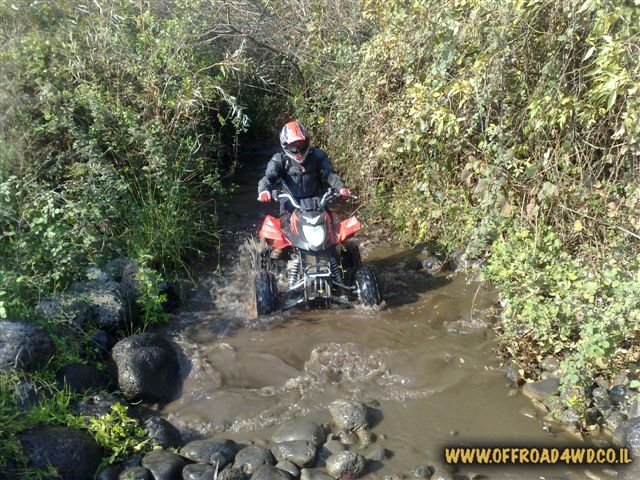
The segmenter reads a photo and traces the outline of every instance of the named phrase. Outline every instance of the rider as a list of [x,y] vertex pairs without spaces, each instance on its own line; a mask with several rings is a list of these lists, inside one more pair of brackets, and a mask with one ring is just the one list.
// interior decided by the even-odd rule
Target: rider
[[[268,203],[271,199],[271,190],[277,182],[282,181],[293,197],[299,200],[322,196],[322,183],[325,183],[338,191],[343,196],[350,196],[350,191],[345,186],[340,176],[335,172],[329,159],[324,151],[318,148],[310,148],[310,139],[306,128],[297,121],[291,121],[284,125],[279,136],[282,151],[275,154],[268,163],[264,177],[258,183],[258,201]],[[280,205],[281,214],[293,211],[293,207],[288,200],[281,200]],[[278,259],[283,252],[275,250],[272,255]]]

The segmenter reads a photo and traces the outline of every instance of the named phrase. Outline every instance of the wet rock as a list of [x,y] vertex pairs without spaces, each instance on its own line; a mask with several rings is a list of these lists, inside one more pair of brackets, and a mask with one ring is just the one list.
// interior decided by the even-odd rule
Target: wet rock
[[95,478],[95,480],[118,480],[122,469],[121,465],[113,464],[107,466],[101,470]]
[[524,382],[519,372],[519,367],[515,364],[510,362],[504,365],[503,369],[507,378],[516,385],[520,385]]
[[389,475],[384,476],[384,480],[405,480],[406,478],[406,476],[402,474],[393,474]]
[[88,417],[96,417],[112,412],[112,406],[117,403],[126,403],[121,399],[111,394],[100,393],[83,398],[76,407],[76,411],[81,415]]
[[628,448],[631,457],[636,458],[640,457],[640,417],[636,417],[628,420],[620,425],[614,432],[614,439],[619,446]]
[[559,381],[557,378],[552,377],[547,379],[525,384],[522,388],[523,394],[529,398],[543,403],[550,396],[556,395],[558,393]]
[[421,465],[413,469],[410,473],[411,477],[422,479],[430,479],[434,474],[436,470],[434,466],[430,465]]
[[112,352],[112,356],[117,366],[119,387],[125,397],[130,400],[140,400],[152,402],[163,402],[171,400],[174,396],[178,385],[179,377],[179,366],[173,343],[160,334],[152,333],[144,333],[126,338],[117,343]]
[[614,431],[622,424],[626,421],[627,418],[625,414],[619,411],[612,411],[605,419],[605,425],[609,430]]
[[628,393],[628,387],[624,385],[616,385],[609,391],[609,399],[613,405],[619,405],[623,403],[627,399]]
[[39,302],[36,306],[35,310],[37,314],[50,320],[62,321],[70,323],[82,329],[86,328],[92,320],[92,312],[88,303],[84,299],[77,296],[64,294],[56,296]]
[[209,464],[203,463],[198,463],[185,466],[182,471],[182,480],[215,480],[215,468]]
[[300,480],[337,480],[322,470],[314,468],[315,469],[305,469],[301,469]]
[[124,298],[120,284],[113,282],[109,282],[104,284],[92,285],[93,288],[84,292],[88,300],[90,307],[93,321],[97,328],[110,332],[114,332],[124,327],[126,319],[131,319],[128,304]]
[[333,455],[326,460],[326,469],[329,474],[330,475],[336,478],[340,478],[344,475],[349,475],[354,477],[358,477],[364,472],[365,466],[365,461],[363,457],[355,452],[346,451]]
[[360,447],[364,449],[368,447],[374,440],[374,434],[368,430],[367,430],[362,429],[357,431],[357,435],[360,443]]
[[300,475],[300,470],[297,465],[290,461],[286,460],[282,460],[277,463],[275,467],[290,474],[294,478],[298,478]]
[[245,476],[243,472],[240,468],[236,467],[230,464],[222,470],[219,474],[217,480],[245,480]]
[[185,461],[180,456],[165,450],[155,450],[146,454],[142,460],[142,466],[149,470],[155,480],[176,480],[180,479],[181,473],[185,465]]
[[392,453],[387,449],[383,447],[380,447],[375,449],[366,455],[366,460],[377,461],[382,461],[392,457]]
[[61,385],[67,385],[71,390],[79,392],[85,392],[89,390],[100,390],[105,389],[109,386],[109,381],[95,365],[89,364],[88,365],[77,363],[73,363],[64,367],[57,373],[57,378]]
[[58,426],[46,426],[30,430],[19,435],[19,439],[22,445],[24,452],[32,466],[37,468],[46,469],[49,464],[55,467],[62,478],[66,480],[85,480],[93,477],[102,460],[102,451],[90,434],[84,431]]
[[49,361],[55,352],[55,347],[50,337],[44,330],[37,326],[19,321],[5,320],[0,320],[0,370],[4,369],[15,368],[27,371],[32,371]]
[[302,440],[308,441],[317,446],[323,443],[327,437],[324,429],[322,426],[308,420],[301,419],[285,423],[278,428],[272,437],[272,441],[275,443],[280,443],[289,441]]
[[271,465],[263,465],[258,467],[252,475],[250,480],[291,480],[288,473],[275,467]]
[[335,424],[340,429],[355,431],[368,428],[369,424],[367,417],[367,409],[363,404],[344,400],[337,400],[330,404],[328,408]]
[[438,273],[442,270],[445,265],[445,263],[442,259],[435,255],[428,254],[421,262],[422,264],[422,269],[429,274],[434,275]]
[[143,467],[137,466],[135,467],[130,467],[121,472],[120,476],[117,478],[120,480],[153,480],[150,471]]
[[214,466],[217,464],[220,471],[232,461],[238,449],[238,445],[233,440],[224,440],[209,438],[208,439],[196,440],[188,443],[180,450],[180,454],[184,457],[195,462],[209,463]]
[[301,467],[306,467],[310,466],[314,463],[316,456],[316,446],[309,441],[303,440],[296,440],[292,441],[282,442],[273,446],[271,450],[277,460],[288,460]]
[[145,429],[147,433],[147,437],[156,445],[167,448],[176,447],[180,446],[182,443],[181,434],[173,425],[161,417],[157,416],[150,416],[144,421]]
[[274,455],[268,450],[264,448],[256,446],[249,446],[240,450],[237,454],[235,458],[234,466],[240,468],[246,475],[252,475],[257,469],[259,467],[263,465],[269,465],[273,466],[275,463]]
[[337,440],[328,440],[325,444],[320,447],[317,454],[317,462],[318,466],[323,466],[328,458],[335,454],[345,451],[345,446],[341,441]]
[[360,440],[357,434],[349,430],[339,430],[336,432],[341,443],[346,446],[353,446],[358,444]]

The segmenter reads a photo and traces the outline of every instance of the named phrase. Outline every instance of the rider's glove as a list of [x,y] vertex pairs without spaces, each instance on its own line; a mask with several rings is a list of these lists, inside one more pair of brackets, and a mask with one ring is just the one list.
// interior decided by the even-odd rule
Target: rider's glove
[[348,197],[346,196],[351,196],[351,193],[349,189],[347,188],[341,188],[339,192],[341,196]]
[[264,192],[260,192],[259,195],[258,200],[261,202],[269,202],[271,199],[271,193],[268,191],[262,191]]

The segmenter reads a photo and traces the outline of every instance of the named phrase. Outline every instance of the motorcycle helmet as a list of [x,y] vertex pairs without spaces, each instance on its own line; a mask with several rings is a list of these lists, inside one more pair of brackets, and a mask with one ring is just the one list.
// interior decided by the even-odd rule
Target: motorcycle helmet
[[291,121],[284,125],[279,136],[281,146],[286,156],[302,166],[304,163],[308,154],[310,144],[307,130],[303,125],[296,121]]

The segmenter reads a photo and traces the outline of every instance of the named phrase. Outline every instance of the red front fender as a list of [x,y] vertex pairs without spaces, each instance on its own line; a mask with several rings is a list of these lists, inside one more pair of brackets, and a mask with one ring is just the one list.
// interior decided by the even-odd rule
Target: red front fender
[[291,243],[285,236],[281,229],[280,223],[280,219],[269,215],[267,215],[259,231],[259,236],[265,240],[270,245],[278,249],[282,249],[291,245]]
[[355,234],[361,227],[359,220],[354,216],[345,219],[340,223],[337,241],[337,243],[341,243]]

